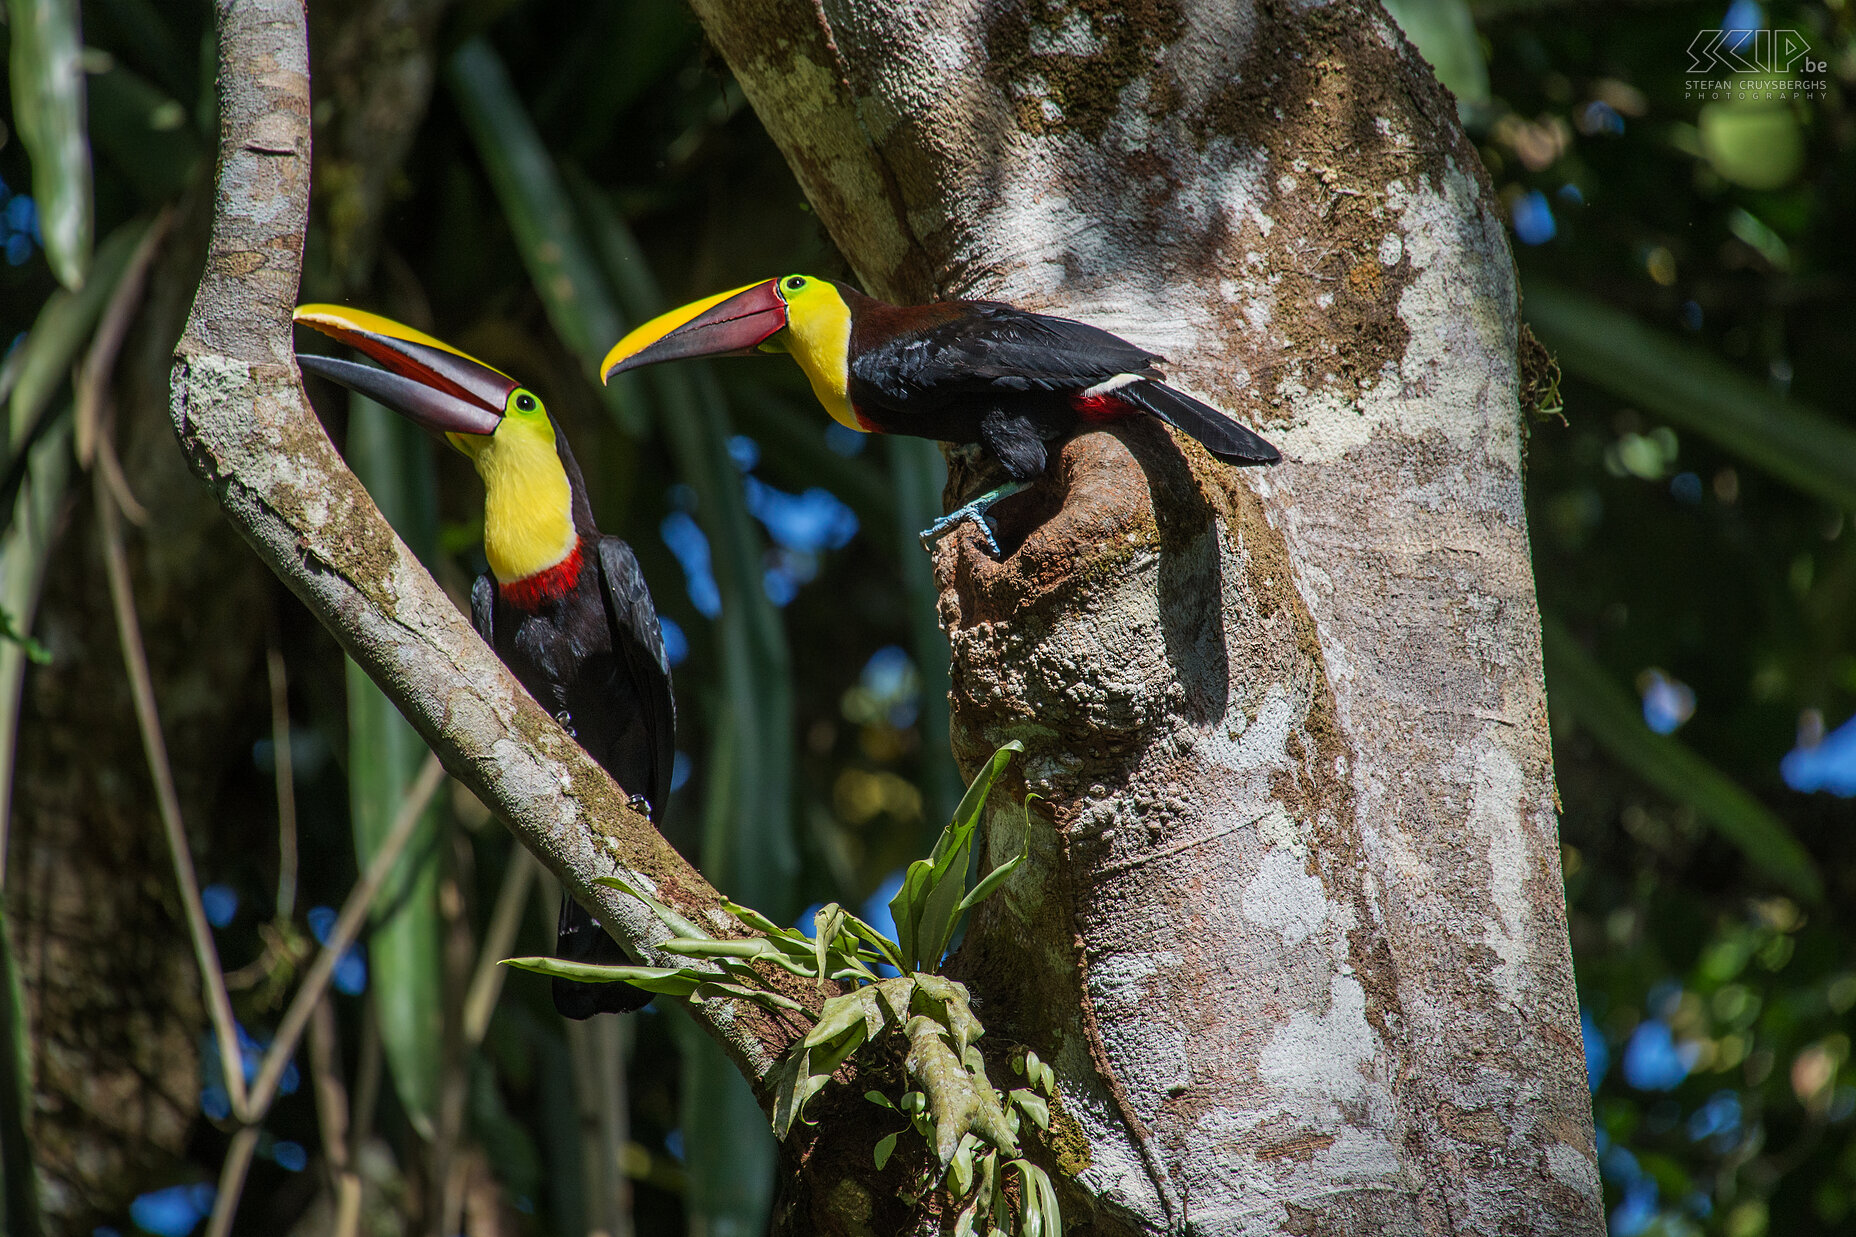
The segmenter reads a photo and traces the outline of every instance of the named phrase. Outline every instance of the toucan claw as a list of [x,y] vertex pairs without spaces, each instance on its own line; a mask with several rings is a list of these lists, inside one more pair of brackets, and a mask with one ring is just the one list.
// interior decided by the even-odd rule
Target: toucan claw
[[950,532],[961,523],[971,521],[978,527],[995,559],[1004,559],[991,518],[987,513],[995,503],[1024,489],[1026,482],[1012,481],[981,494],[954,511],[940,518],[919,534],[925,550],[931,547],[933,542]]

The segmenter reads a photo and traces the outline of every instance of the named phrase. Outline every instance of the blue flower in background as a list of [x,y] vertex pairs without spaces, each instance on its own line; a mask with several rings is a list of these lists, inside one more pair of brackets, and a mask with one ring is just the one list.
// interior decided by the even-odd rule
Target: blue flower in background
[[678,1127],[672,1129],[666,1134],[664,1142],[665,1150],[672,1158],[681,1163],[684,1158],[684,1142],[682,1130]]
[[[360,945],[356,943],[348,946],[337,961],[331,977],[331,984],[338,991],[347,995],[357,995],[366,989],[367,967],[365,956]],[[319,944],[328,945],[338,919],[337,911],[325,905],[311,908],[306,917],[309,927]]]
[[1529,246],[1537,246],[1552,240],[1557,233],[1557,226],[1550,203],[1542,192],[1534,190],[1520,196],[1513,204],[1511,221],[1516,237]]
[[1651,730],[1660,735],[1668,735],[1678,729],[1693,716],[1696,706],[1696,697],[1692,689],[1680,681],[1669,677],[1659,670],[1652,668],[1644,672],[1639,679],[1644,721]]
[[1610,1230],[1614,1237],[1633,1237],[1644,1230],[1655,1219],[1658,1188],[1656,1182],[1644,1173],[1635,1155],[1626,1147],[1611,1143],[1602,1127],[1598,1132],[1598,1146],[1600,1167],[1603,1178],[1622,1190],[1625,1198],[1612,1214]]
[[1646,1230],[1657,1219],[1658,1185],[1652,1178],[1644,1177],[1626,1187],[1624,1200],[1613,1211],[1610,1218],[1610,1237],[1635,1237]]
[[216,1189],[210,1185],[202,1183],[191,1185],[177,1185],[143,1194],[130,1203],[130,1217],[137,1227],[157,1237],[186,1237],[211,1211],[216,1199]]
[[1621,135],[1626,131],[1623,117],[1609,104],[1600,100],[1595,100],[1588,103],[1581,109],[1579,117],[1579,129],[1586,134],[1606,134],[1614,136]]
[[1695,472],[1681,472],[1671,479],[1670,488],[1672,496],[1678,501],[1688,505],[1700,504],[1703,494],[1702,482]]
[[25,194],[14,194],[0,178],[0,252],[4,252],[7,262],[15,267],[21,265],[31,257],[36,245],[43,246],[36,204],[33,198]]
[[208,922],[215,928],[224,928],[231,923],[237,912],[239,901],[237,893],[231,886],[221,883],[216,883],[201,889],[201,903]]
[[269,1150],[269,1157],[281,1167],[290,1172],[302,1172],[307,1165],[308,1159],[306,1149],[296,1141],[280,1140],[273,1143]]
[[755,440],[745,435],[734,435],[727,441],[727,449],[732,461],[739,471],[748,472],[757,466],[761,457],[760,448]]
[[1731,1148],[1738,1135],[1742,1121],[1742,1108],[1739,1095],[1730,1089],[1717,1092],[1692,1114],[1687,1123],[1687,1132],[1692,1142],[1711,1140],[1714,1149],[1723,1153]]
[[691,515],[684,510],[673,510],[660,525],[660,536],[684,571],[687,591],[692,605],[706,618],[714,619],[721,614],[721,600],[713,569],[710,548],[707,537]]
[[1581,1008],[1581,1024],[1584,1052],[1589,1089],[1595,1093],[1608,1070],[1610,1059],[1610,1050],[1601,1030],[1597,1026],[1589,1011]]
[[1806,793],[1823,791],[1842,798],[1856,797],[1856,715],[1853,716],[1813,746],[1799,746],[1781,759],[1780,772],[1785,783],[1794,790]]
[[801,553],[814,553],[842,548],[857,533],[859,524],[854,512],[829,491],[819,487],[811,487],[800,494],[790,494],[749,475],[744,481],[747,508],[765,527],[772,540],[781,547]]
[[835,453],[848,458],[858,456],[866,447],[869,435],[832,420],[825,427],[824,436],[827,447]]
[[670,790],[674,793],[679,790],[687,783],[692,771],[692,761],[688,754],[682,751],[675,751],[674,756]]
[[1688,1075],[1699,1055],[1699,1044],[1677,1043],[1668,1024],[1659,1018],[1650,1018],[1639,1024],[1626,1046],[1622,1062],[1624,1076],[1632,1087],[1645,1091],[1668,1091],[1680,1084]]
[[682,664],[687,658],[690,650],[689,641],[681,626],[667,616],[659,614],[658,619],[666,660],[669,666],[674,668]]
[[1685,329],[1692,332],[1698,331],[1702,328],[1704,320],[1704,311],[1697,301],[1691,299],[1684,302],[1680,310],[1680,320]]
[[1758,31],[1764,28],[1764,19],[1761,5],[1752,0],[1734,0],[1722,20],[1721,28],[1725,33],[1721,45],[1732,52],[1739,53],[1749,49]]

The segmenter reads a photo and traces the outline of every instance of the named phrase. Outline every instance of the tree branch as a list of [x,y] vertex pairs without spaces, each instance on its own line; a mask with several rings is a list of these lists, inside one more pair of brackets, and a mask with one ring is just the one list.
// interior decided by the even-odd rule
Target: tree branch
[[[208,260],[172,370],[171,411],[175,432],[194,472],[208,482],[233,525],[407,716],[454,776],[475,792],[531,851],[623,941],[654,961],[665,930],[642,904],[593,881],[608,874],[634,881],[718,937],[743,934],[738,922],[721,909],[718,893],[628,803],[628,797],[518,684],[384,520],[307,405],[293,356],[290,314],[297,296],[310,178],[309,79],[301,0],[219,0],[221,125],[215,216]],[[800,1024],[738,1001],[707,1001],[690,1011],[752,1081],[759,1085]],[[816,999],[795,984],[794,999]]]

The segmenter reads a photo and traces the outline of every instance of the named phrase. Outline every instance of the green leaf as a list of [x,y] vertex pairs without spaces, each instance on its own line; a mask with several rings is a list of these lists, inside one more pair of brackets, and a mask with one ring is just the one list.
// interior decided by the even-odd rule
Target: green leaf
[[723,908],[750,928],[772,937],[795,935],[803,938],[803,934],[795,933],[777,924],[752,908],[724,899],[722,903]]
[[503,960],[503,965],[549,977],[588,983],[623,981],[648,991],[677,996],[689,996],[705,978],[701,973],[685,968],[590,964],[543,956],[531,956]]
[[446,79],[510,226],[532,284],[557,335],[582,365],[607,409],[628,435],[642,439],[648,430],[645,408],[633,383],[604,386],[595,370],[599,359],[624,333],[621,319],[578,223],[557,169],[516,92],[503,63],[486,40],[479,36],[462,43],[446,65]]
[[21,648],[26,660],[38,665],[49,665],[52,659],[50,652],[42,643],[20,629],[11,613],[0,606],[0,641],[15,644]]
[[904,963],[901,951],[897,943],[875,929],[861,919],[847,911],[845,915],[845,923],[855,936],[868,943],[880,956],[882,960],[902,971],[909,969]]
[[976,1080],[944,1036],[940,1025],[931,1018],[919,1015],[910,1019],[904,1031],[910,1045],[904,1064],[908,1075],[919,1083],[926,1098],[934,1132],[932,1145],[941,1166],[947,1166],[963,1135],[971,1132],[999,1147],[1017,1147],[994,1088],[982,1077]]
[[1012,1103],[1025,1113],[1040,1130],[1049,1130],[1049,1109],[1046,1100],[1031,1090],[1022,1088],[1011,1091],[1009,1097]]
[[1029,857],[1029,822],[1027,813],[1027,819],[1024,848],[1019,855],[994,868],[974,886],[972,890],[960,903],[956,915],[966,912],[986,898],[1008,879]]
[[1386,9],[1427,62],[1432,66],[1440,82],[1452,91],[1461,105],[1487,103],[1490,95],[1489,73],[1468,0],[1387,0]]
[[61,284],[74,291],[83,287],[91,257],[93,220],[91,165],[85,110],[85,78],[82,63],[78,0],[8,0],[11,78],[14,120],[32,166],[32,182],[48,264]]
[[1543,615],[1542,626],[1550,705],[1558,713],[1571,715],[1614,759],[1672,800],[1688,805],[1721,836],[1739,849],[1750,864],[1807,902],[1822,903],[1823,884],[1813,859],[1782,821],[1718,769],[1676,739],[1652,732],[1644,723],[1638,705],[1584,650],[1556,618]]
[[816,960],[818,981],[821,989],[832,968],[828,965],[828,954],[844,920],[844,912],[836,902],[824,905],[814,916],[813,948]]
[[1045,1226],[1043,1200],[1036,1188],[1032,1175],[1037,1169],[1027,1161],[1019,1159],[1011,1162],[1007,1167],[1018,1169],[1020,1180],[1019,1211],[1022,1237],[1043,1237]]
[[949,1193],[956,1199],[964,1197],[972,1187],[974,1167],[973,1158],[977,1143],[971,1134],[963,1135],[955,1152],[949,1163],[947,1176]]
[[671,955],[711,958],[715,957],[783,960],[784,955],[772,941],[762,937],[741,939],[709,940],[675,939],[665,942],[658,948]]
[[10,472],[13,452],[68,377],[95,324],[149,226],[148,220],[137,220],[114,229],[97,252],[95,264],[81,291],[57,290],[46,300],[26,337],[9,361],[12,379],[9,397],[5,461]]
[[710,936],[686,918],[649,894],[631,885],[619,876],[595,878],[593,883],[616,889],[642,902],[672,933],[674,938],[682,940],[710,940]]
[[[444,1000],[442,983],[444,926],[438,902],[438,862],[441,833],[447,824],[441,795],[430,805],[381,892],[369,934],[370,995],[378,1012],[383,1047],[396,1092],[414,1127],[430,1138],[439,1102]],[[349,735],[349,799],[357,867],[364,871],[385,837],[428,752],[424,740],[365,672],[349,660],[346,664]],[[431,441],[413,423],[358,395],[351,396],[346,459],[381,510],[415,553],[429,560],[436,544],[436,500]]]
[[979,772],[957,809],[953,820],[941,834],[929,859],[912,862],[891,905],[902,955],[909,961],[908,970],[930,970],[938,965],[960,915],[972,840],[991,788],[1013,756],[1023,751],[1023,744],[1015,740],[998,749]]
[[883,1170],[894,1151],[900,1132],[889,1134],[880,1139],[875,1146],[874,1153],[874,1164],[879,1171]]
[[960,836],[970,837],[979,821],[993,785],[1013,758],[1025,750],[1020,740],[1011,740],[997,749],[978,773],[957,807],[953,820],[938,840],[932,856],[938,867],[943,859],[961,844]]
[[765,1007],[793,1012],[803,1012],[805,1007],[798,1002],[769,989],[705,978],[697,987],[694,995],[701,998],[731,997],[747,1000]]
[[864,1098],[868,1101],[881,1107],[894,1111],[897,1107],[890,1100],[879,1092],[874,1090],[864,1092]]
[[1529,279],[1524,290],[1524,315],[1566,370],[1667,421],[1693,431],[1799,489],[1847,511],[1856,511],[1856,430],[1804,404],[1787,399],[1703,350],[1684,344],[1595,299],[1538,279]]

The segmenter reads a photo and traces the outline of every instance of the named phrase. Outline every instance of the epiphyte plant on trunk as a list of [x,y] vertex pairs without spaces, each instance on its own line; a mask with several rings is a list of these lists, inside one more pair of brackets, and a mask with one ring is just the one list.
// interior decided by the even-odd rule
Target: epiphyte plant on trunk
[[[629,544],[595,527],[582,474],[565,437],[536,395],[509,376],[417,330],[376,314],[330,305],[299,306],[294,321],[356,348],[385,368],[298,353],[300,366],[366,396],[436,433],[472,459],[485,484],[484,547],[490,568],[473,582],[471,624],[524,685],[661,827],[669,796],[674,748],[674,708],[668,665],[653,601]],[[569,893],[561,901],[555,949],[560,957],[588,963],[621,963],[625,952]],[[650,993],[623,983],[583,985],[556,978],[552,993],[557,1012],[574,1019],[636,1010],[651,1000]]]
[[1046,471],[1048,444],[1091,426],[1149,414],[1196,440],[1218,459],[1234,465],[1274,464],[1281,458],[1276,448],[1230,416],[1165,384],[1155,366],[1165,359],[1094,326],[986,300],[950,300],[906,307],[892,305],[832,280],[795,274],[719,293],[661,315],[631,332],[608,352],[600,367],[604,378],[665,360],[787,351],[803,369],[819,402],[836,422],[856,431],[924,437],[957,444],[983,444],[1011,478],[930,525],[922,534],[925,542],[969,519],[978,526],[994,556],[1003,556],[987,514],[994,503],[1023,489]]
[[[824,1002],[817,1021],[793,1046],[773,1074],[773,1130],[783,1140],[804,1117],[807,1103],[858,1050],[889,1033],[901,1034],[906,1045],[904,1071],[911,1086],[894,1099],[874,1089],[864,1092],[869,1102],[902,1115],[933,1152],[933,1163],[911,1181],[906,1199],[913,1203],[940,1186],[959,1209],[956,1236],[990,1232],[1028,1237],[1061,1237],[1062,1221],[1054,1189],[1045,1171],[1024,1156],[1019,1136],[1024,1120],[1048,1130],[1055,1072],[1028,1049],[1014,1054],[1012,1066],[1027,1084],[1004,1093],[992,1085],[977,1041],[985,1034],[966,986],[937,972],[964,914],[1001,886],[1027,857],[1021,851],[969,887],[968,875],[975,834],[992,786],[1023,745],[1014,740],[999,748],[982,767],[928,857],[912,862],[890,906],[897,930],[894,940],[834,902],[815,912],[813,934],[780,926],[748,907],[726,901],[723,906],[759,937],[716,940],[643,889],[611,876],[600,881],[643,902],[673,935],[660,949],[694,960],[683,967],[601,966],[542,957],[510,959],[509,965],[566,981],[623,983],[693,1001],[725,996],[749,999],[772,1009],[800,1013],[804,1007],[769,987],[754,963],[763,963],[795,976],[850,985]],[[879,1171],[888,1164],[902,1130],[880,1138],[872,1152]],[[1018,1177],[1016,1205],[1006,1188],[1008,1174]]]

